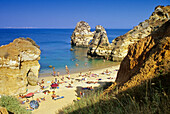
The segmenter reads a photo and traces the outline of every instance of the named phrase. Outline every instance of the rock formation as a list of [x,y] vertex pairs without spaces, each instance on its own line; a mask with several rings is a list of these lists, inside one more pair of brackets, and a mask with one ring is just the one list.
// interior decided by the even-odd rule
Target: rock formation
[[134,87],[140,85],[146,81],[154,78],[158,76],[162,76],[162,75],[170,73],[170,20],[169,20],[156,31],[154,32],[150,35],[145,38],[141,39],[137,42],[129,46],[128,51],[128,53],[121,63],[120,68],[117,75],[116,82],[117,83],[112,84],[103,94],[110,93],[118,84],[119,88],[119,92],[126,91],[126,90]]
[[170,72],[170,20],[167,22],[161,27],[156,31],[150,35],[145,38],[142,39],[138,42],[134,44],[129,46],[128,53],[127,55],[122,62],[119,69],[116,81],[119,85],[124,84],[125,86],[121,89],[123,90],[127,88],[128,87],[139,85],[142,81],[150,79],[158,75],[159,74],[166,73]]
[[94,34],[95,32],[93,39],[90,44],[89,49],[87,53],[89,56],[94,57],[99,57],[108,58],[111,53],[112,49],[109,42],[106,31],[105,30],[101,25],[97,25]]
[[17,38],[11,43],[7,45],[4,45],[0,47],[0,95],[15,95],[26,92],[26,87],[28,83],[34,85],[35,85],[37,80],[40,67],[38,60],[40,59],[40,54],[41,52],[37,45],[36,45],[34,41],[29,38],[26,39],[22,38]]
[[0,114],[9,114],[6,108],[0,106]]
[[149,35],[154,31],[155,31],[163,24],[170,19],[170,6],[165,6],[167,7],[161,6],[157,6],[152,14],[149,19],[142,22],[137,26],[136,26],[131,30],[125,34],[121,36],[118,37],[112,41],[112,45],[113,49],[112,52],[111,57],[113,61],[121,61],[127,54],[128,50],[128,46],[141,39],[144,38]]
[[93,34],[94,36],[93,32],[90,31],[91,28],[87,22],[81,21],[79,22],[78,22],[73,33],[71,37],[71,45],[82,47],[88,47],[89,43],[93,38]]

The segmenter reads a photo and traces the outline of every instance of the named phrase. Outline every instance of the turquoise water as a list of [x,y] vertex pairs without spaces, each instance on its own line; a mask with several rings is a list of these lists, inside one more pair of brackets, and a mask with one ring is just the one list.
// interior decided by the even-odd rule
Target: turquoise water
[[[50,65],[54,66],[56,70],[56,71],[60,71],[61,75],[65,73],[65,65],[67,65],[71,73],[72,72],[77,72],[86,70],[91,69],[99,68],[109,66],[117,64],[116,63],[108,61],[104,62],[100,59],[88,59],[86,56],[87,48],[75,48],[74,46],[75,50],[74,51],[70,51],[71,46],[70,43],[70,38],[74,29],[0,29],[0,45],[4,45],[8,44],[14,40],[15,38],[22,37],[29,37],[35,41],[40,47],[41,51],[41,57],[40,62],[39,60],[41,66],[40,71],[40,73],[52,73],[52,69],[48,67]],[[115,38],[119,36],[124,34],[130,30],[128,29],[106,29],[108,37],[110,42]],[[76,67],[76,62],[80,66]],[[87,63],[86,67],[85,63]]]

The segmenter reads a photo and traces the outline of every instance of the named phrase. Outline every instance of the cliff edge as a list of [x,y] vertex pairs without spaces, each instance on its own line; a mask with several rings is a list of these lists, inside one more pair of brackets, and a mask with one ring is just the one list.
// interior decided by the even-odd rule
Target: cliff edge
[[31,39],[30,38],[24,39],[26,38],[18,38],[13,41],[14,42],[7,44],[9,45],[2,45],[0,48],[0,95],[15,95],[26,92],[26,87],[28,84],[35,85],[37,84],[38,75],[39,73],[40,65],[38,61],[40,58],[40,54],[41,52],[38,45]]
[[121,61],[126,56],[128,51],[128,47],[129,45],[134,43],[139,40],[144,38],[151,34],[152,32],[157,30],[159,27],[170,19],[170,6],[157,6],[152,14],[149,19],[148,19],[136,26],[131,30],[125,34],[116,38],[112,41],[112,47],[113,49],[111,55],[111,59],[114,61]]
[[152,79],[158,76],[161,76],[170,72],[170,20],[164,24],[156,31],[154,32],[150,35],[129,46],[128,53],[121,63],[120,68],[117,75],[116,82],[116,83],[109,87],[105,92],[106,93],[112,90],[115,86],[115,85],[119,85],[119,92],[124,91],[130,88],[137,86],[141,84],[145,81],[151,79]]

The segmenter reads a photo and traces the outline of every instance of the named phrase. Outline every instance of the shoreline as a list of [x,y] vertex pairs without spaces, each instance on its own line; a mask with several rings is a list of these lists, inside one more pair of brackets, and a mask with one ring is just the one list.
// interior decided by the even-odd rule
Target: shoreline
[[[120,63],[119,65],[106,67],[104,68],[94,69],[90,69],[91,74],[98,74],[98,76],[94,77],[87,77],[87,81],[83,80],[79,82],[75,79],[80,79],[84,78],[83,76],[79,76],[80,74],[80,72],[75,73],[71,73],[70,76],[71,79],[69,81],[66,77],[69,75],[64,75],[53,77],[55,76],[44,74],[48,76],[38,78],[38,80],[40,83],[43,78],[44,80],[44,84],[42,85],[49,88],[47,88],[43,90],[55,91],[56,95],[63,96],[65,97],[63,98],[58,100],[54,100],[51,98],[51,94],[45,94],[41,92],[34,94],[34,98],[30,98],[30,100],[36,100],[37,98],[41,98],[45,97],[46,100],[40,102],[40,105],[38,109],[32,111],[33,114],[35,114],[39,113],[44,114],[48,113],[53,114],[58,113],[58,111],[67,106],[73,103],[74,100],[77,100],[78,93],[76,91],[81,87],[91,87],[95,88],[102,87],[105,83],[110,82],[114,82],[116,78],[118,70],[120,66]],[[66,83],[59,84],[59,89],[51,89],[47,86],[50,86],[50,82],[55,80],[56,77],[61,83],[61,77],[63,76],[65,77],[64,82]],[[38,91],[43,91],[41,90],[40,90],[40,86],[36,85],[37,86],[30,86],[30,85],[26,88],[28,88],[28,93]],[[112,72],[108,75],[104,74],[100,74],[105,71],[107,70]],[[88,81],[93,81],[98,83],[87,84],[86,82]],[[74,87],[72,88],[67,88],[64,86],[68,86],[70,84]],[[82,75],[83,75],[89,72],[90,71],[82,71]],[[28,104],[23,105],[27,107],[28,107]],[[75,83],[71,84],[71,82],[72,81]],[[107,79],[111,77],[113,79]],[[100,79],[102,80],[97,80]],[[23,98],[22,100],[24,100]]]
[[[97,70],[101,70],[107,68],[109,68],[113,66],[117,66],[120,65],[121,62],[114,62],[113,61],[114,65],[109,65],[111,64],[100,67],[95,67],[83,69],[83,68],[77,70],[77,68],[74,72],[72,68],[70,71],[70,75],[73,74],[79,73],[82,72],[82,73],[85,72]],[[47,73],[39,73],[39,74],[38,78],[45,77],[53,76],[54,77],[52,74],[52,72],[50,73],[46,72]],[[65,72],[63,74],[63,72],[59,75],[62,76],[67,75],[67,73]],[[51,69],[51,72],[52,70],[52,69],[53,68],[48,68],[50,69]],[[65,71],[65,69],[63,68],[64,70],[61,71]]]

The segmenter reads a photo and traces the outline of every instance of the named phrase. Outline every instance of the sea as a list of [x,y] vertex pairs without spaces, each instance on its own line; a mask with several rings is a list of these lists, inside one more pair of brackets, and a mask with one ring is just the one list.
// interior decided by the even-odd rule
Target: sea
[[[67,65],[69,69],[70,73],[80,72],[85,71],[112,66],[117,65],[118,63],[110,61],[105,61],[104,63],[103,59],[91,59],[87,58],[87,52],[88,48],[72,47],[70,43],[71,39],[72,38],[70,38],[74,30],[75,29],[32,29],[28,28],[30,29],[0,29],[0,46],[3,45],[9,44],[11,42],[15,39],[21,37],[27,38],[28,37],[32,39],[40,46],[41,54],[41,58],[39,62],[41,67],[40,70],[40,74],[45,74],[52,73],[53,69],[49,67],[50,65],[54,67],[55,67],[56,72],[60,71],[60,74],[66,74],[65,67],[65,65]],[[107,34],[110,44],[112,40],[119,36],[124,34],[130,30],[131,29],[106,29]],[[75,51],[70,51],[71,48],[75,49],[73,50]],[[94,29],[90,30],[94,32]],[[78,66],[75,65],[78,64]]]

